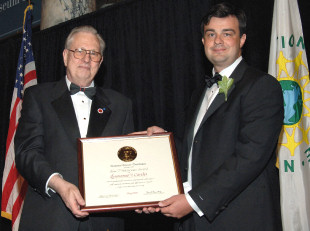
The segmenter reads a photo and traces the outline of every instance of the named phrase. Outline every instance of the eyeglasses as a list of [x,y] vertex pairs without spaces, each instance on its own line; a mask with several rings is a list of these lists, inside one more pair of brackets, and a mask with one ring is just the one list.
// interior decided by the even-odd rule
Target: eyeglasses
[[87,54],[89,54],[91,61],[96,62],[100,62],[102,58],[102,55],[98,52],[91,50],[86,50],[82,48],[78,48],[74,50],[66,49],[68,50],[72,52],[73,52],[75,58],[79,59],[83,59],[86,55]]

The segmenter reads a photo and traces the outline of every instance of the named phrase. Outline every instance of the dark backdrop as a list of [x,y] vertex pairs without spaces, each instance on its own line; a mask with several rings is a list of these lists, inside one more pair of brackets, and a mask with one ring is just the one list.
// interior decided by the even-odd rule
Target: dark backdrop
[[[107,44],[104,62],[96,77],[97,84],[122,92],[133,100],[135,125],[137,130],[143,130],[149,126],[155,124],[174,132],[175,136],[182,136],[185,121],[186,107],[193,89],[202,83],[204,74],[211,72],[212,65],[205,60],[201,43],[200,26],[200,20],[211,5],[222,1],[210,0],[128,0],[81,17],[33,34],[33,46],[39,83],[58,80],[64,76],[65,71],[62,59],[63,44],[68,33],[73,27],[85,24],[89,24],[95,27],[103,36]],[[248,24],[247,39],[243,54],[248,63],[267,72],[273,8],[273,0],[230,0],[230,2],[244,9],[248,18]],[[5,146],[9,120],[9,114],[17,62],[21,40],[21,36],[15,36],[0,43],[0,80],[1,84],[0,99],[0,179],[2,179],[5,151]],[[136,215],[132,213],[132,221],[126,230],[171,230],[171,222],[160,215]],[[310,9],[310,0],[299,0],[306,49],[310,47],[310,18],[306,16]],[[8,222],[2,219],[0,223],[0,230],[8,230]]]

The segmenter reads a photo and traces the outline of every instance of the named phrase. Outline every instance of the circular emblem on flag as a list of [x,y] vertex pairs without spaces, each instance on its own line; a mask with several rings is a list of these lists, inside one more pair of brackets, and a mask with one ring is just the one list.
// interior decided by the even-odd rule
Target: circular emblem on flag
[[280,81],[280,82],[282,89],[284,101],[284,125],[293,125],[297,123],[298,123],[301,118],[302,111],[303,105],[302,94],[301,89],[298,83],[294,81],[286,80],[285,80]]

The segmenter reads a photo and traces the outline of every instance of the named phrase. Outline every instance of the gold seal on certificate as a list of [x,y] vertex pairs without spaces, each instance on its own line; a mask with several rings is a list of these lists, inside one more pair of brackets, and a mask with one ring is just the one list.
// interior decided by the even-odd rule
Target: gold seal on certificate
[[119,149],[117,154],[120,160],[121,159],[123,161],[128,162],[133,161],[137,156],[137,152],[133,147],[127,146],[125,146]]
[[79,181],[79,189],[85,201],[85,206],[81,207],[81,211],[96,212],[132,210],[145,207],[158,207],[158,202],[175,195],[183,193],[183,188],[172,133],[166,132],[152,135],[153,136],[141,135],[131,135],[107,137],[87,138],[79,138],[78,143]]

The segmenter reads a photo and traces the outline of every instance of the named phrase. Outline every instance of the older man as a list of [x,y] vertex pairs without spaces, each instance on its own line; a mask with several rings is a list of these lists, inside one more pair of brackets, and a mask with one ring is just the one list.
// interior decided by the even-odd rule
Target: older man
[[21,115],[15,139],[16,161],[17,168],[20,173],[28,182],[30,186],[26,196],[20,224],[20,230],[53,230],[57,231],[80,230],[123,230],[124,226],[122,219],[108,213],[93,216],[81,211],[80,206],[86,204],[77,188],[78,182],[77,138],[84,137],[94,137],[120,135],[129,133],[133,131],[133,125],[131,101],[122,95],[112,90],[105,90],[94,86],[94,78],[103,60],[103,53],[105,46],[104,41],[94,28],[89,26],[82,26],[72,30],[66,40],[63,58],[66,69],[66,77],[58,82],[46,83],[29,88],[25,93]]

